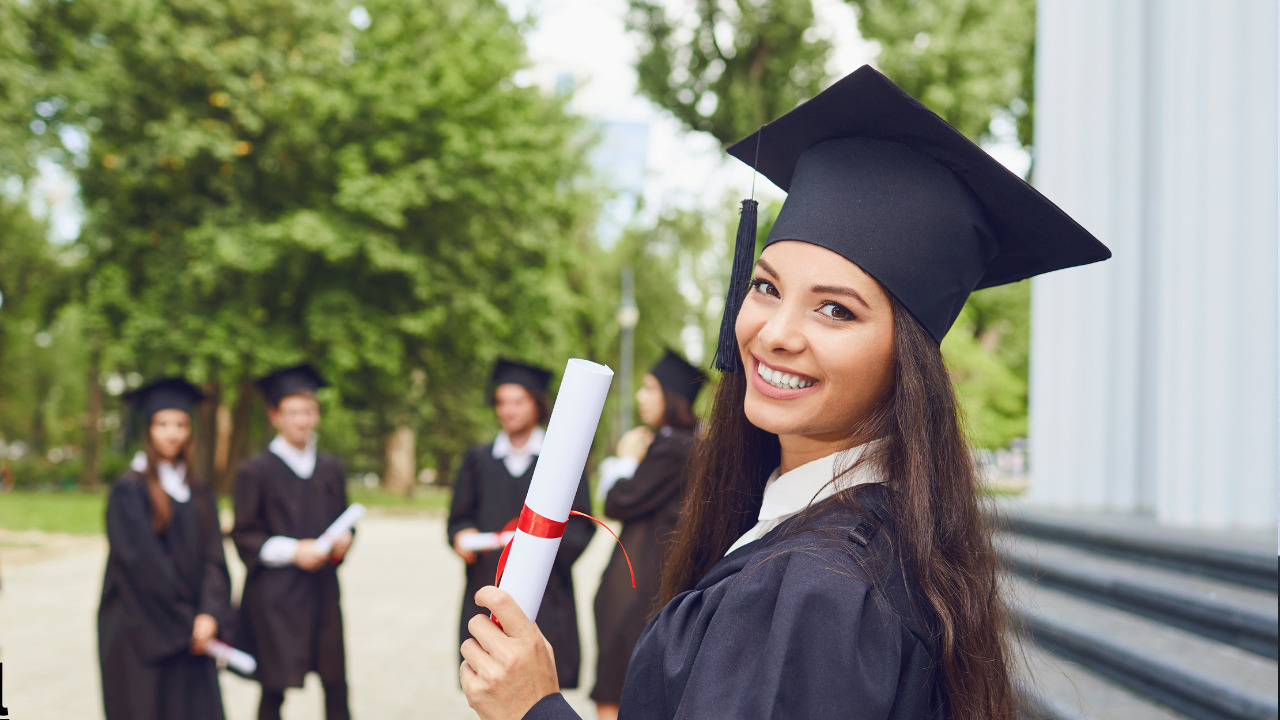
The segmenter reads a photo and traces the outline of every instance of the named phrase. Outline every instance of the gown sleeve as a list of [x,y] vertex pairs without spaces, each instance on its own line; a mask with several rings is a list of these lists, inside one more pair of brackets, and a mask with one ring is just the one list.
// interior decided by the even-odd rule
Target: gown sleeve
[[676,717],[793,718],[838,717],[854,720],[882,720],[892,715],[903,677],[915,675],[906,666],[922,661],[917,642],[879,591],[861,577],[855,562],[845,562],[828,548],[797,548],[768,557],[759,566],[746,568],[723,598],[701,638],[676,712]]
[[454,535],[465,529],[473,529],[478,527],[476,519],[479,497],[477,491],[477,470],[473,451],[468,451],[463,454],[461,465],[455,480],[447,526],[447,542],[452,548]]
[[125,626],[146,662],[155,662],[186,650],[189,645],[196,613],[195,602],[181,580],[176,566],[153,527],[144,486],[137,482],[123,481],[115,484],[108,499],[106,521],[110,552],[122,576],[121,598],[125,609]]
[[205,566],[201,586],[201,596],[197,612],[211,615],[217,622],[220,636],[229,632],[232,614],[230,600],[230,580],[225,555],[223,537],[218,518],[216,494],[210,489],[205,488],[205,501],[202,507],[203,520],[201,526],[205,539]]
[[234,544],[248,574],[252,574],[260,563],[260,551],[271,535],[265,523],[265,514],[262,477],[247,463],[238,467],[234,490],[234,506],[235,520],[231,535]]
[[689,447],[685,442],[668,441],[655,444],[638,466],[631,480],[617,483],[606,496],[604,512],[608,516],[625,522],[651,515],[665,507],[680,490],[682,477],[688,457]]
[[524,715],[522,720],[581,720],[580,716],[574,711],[562,694],[555,693],[545,697],[536,704]]

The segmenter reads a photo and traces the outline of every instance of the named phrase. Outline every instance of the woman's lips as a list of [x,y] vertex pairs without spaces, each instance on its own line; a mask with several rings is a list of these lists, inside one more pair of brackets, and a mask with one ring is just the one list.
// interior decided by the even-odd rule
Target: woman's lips
[[821,385],[819,381],[808,387],[793,389],[786,389],[777,387],[764,380],[759,373],[761,361],[753,356],[753,362],[749,370],[751,386],[758,392],[768,398],[782,401],[797,399],[813,392]]

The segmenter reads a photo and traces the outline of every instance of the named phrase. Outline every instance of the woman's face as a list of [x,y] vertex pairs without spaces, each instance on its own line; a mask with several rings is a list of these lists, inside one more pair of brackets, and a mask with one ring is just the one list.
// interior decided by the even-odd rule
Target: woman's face
[[839,443],[846,440],[853,425],[867,416],[888,393],[894,378],[894,323],[890,299],[877,282],[853,263],[831,251],[805,242],[785,241],[767,246],[755,268],[754,277],[736,323],[737,340],[748,381],[744,407],[748,420],[758,427],[781,436],[797,435],[824,442]]
[[501,427],[509,436],[520,435],[531,431],[538,423],[539,410],[533,395],[522,385],[515,383],[504,383],[495,387],[495,409]]
[[176,409],[165,409],[157,412],[152,416],[150,428],[150,435],[152,446],[163,459],[172,461],[176,458],[191,434],[190,419],[186,412]]
[[653,428],[660,428],[664,423],[666,408],[662,387],[656,377],[648,373],[643,379],[641,386],[637,391],[635,396],[641,421],[646,425]]

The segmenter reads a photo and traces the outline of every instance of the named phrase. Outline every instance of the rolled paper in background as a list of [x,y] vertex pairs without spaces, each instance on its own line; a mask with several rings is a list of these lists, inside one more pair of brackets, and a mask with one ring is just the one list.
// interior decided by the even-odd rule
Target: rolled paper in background
[[598,425],[613,375],[611,368],[581,359],[573,359],[568,362],[539,455],[516,534],[510,546],[499,587],[509,592],[529,619],[536,619],[561,539]]
[[502,549],[514,535],[514,531],[509,532],[480,532],[463,534],[459,538],[459,543],[462,549],[477,552],[484,552]]
[[221,664],[245,676],[252,676],[257,668],[257,662],[252,656],[221,641],[214,639],[207,644],[205,654],[213,658]]
[[324,532],[315,542],[315,549],[321,553],[331,552],[333,544],[343,533],[351,531],[356,523],[366,513],[366,509],[361,503],[356,503],[349,506]]

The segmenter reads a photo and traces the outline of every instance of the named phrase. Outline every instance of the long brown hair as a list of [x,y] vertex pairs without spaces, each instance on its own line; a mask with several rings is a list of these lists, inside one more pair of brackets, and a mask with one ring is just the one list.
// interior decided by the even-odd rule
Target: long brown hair
[[[850,446],[870,437],[883,440],[867,461],[877,463],[890,492],[885,494],[902,556],[937,618],[939,637],[935,638],[951,718],[1014,718],[1004,612],[997,585],[997,565],[988,528],[979,507],[978,479],[961,424],[957,400],[938,346],[904,307],[891,297],[895,328],[895,376],[893,387],[874,412],[849,431]],[[665,569],[660,597],[661,604],[695,585],[739,536],[755,525],[767,476],[780,462],[778,437],[753,426],[743,411],[746,383],[745,372],[724,374],[717,391],[708,435],[694,453],[689,487],[672,554]],[[857,507],[853,489],[837,493],[838,501]]]
[[[161,485],[158,473],[158,466],[164,459],[155,448],[151,435],[151,427],[149,418],[143,441],[143,448],[146,459],[146,466],[143,471],[146,487],[152,510],[152,527],[157,533],[166,531],[171,521],[173,512],[172,501]],[[194,496],[198,494],[200,483],[193,470],[194,444],[194,430],[181,447],[175,460],[175,464],[180,463],[184,464],[186,469],[186,481]]]

